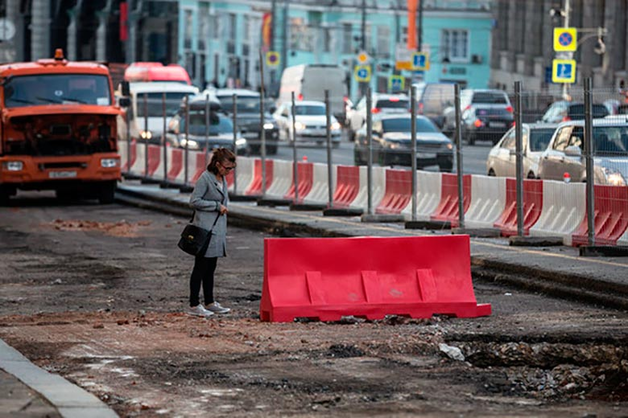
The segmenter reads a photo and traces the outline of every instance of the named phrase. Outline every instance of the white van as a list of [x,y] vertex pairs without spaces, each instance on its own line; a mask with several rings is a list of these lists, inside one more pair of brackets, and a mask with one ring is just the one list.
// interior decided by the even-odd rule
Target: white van
[[348,72],[342,67],[337,65],[317,64],[303,64],[289,67],[284,70],[282,75],[278,102],[278,106],[286,102],[291,102],[291,92],[295,92],[295,100],[321,101],[325,102],[325,90],[329,90],[329,96],[331,112],[341,123],[345,122],[346,102],[348,99]]
[[[163,93],[166,97],[165,101],[167,121],[178,111],[185,96],[190,98],[199,94],[199,88],[179,83],[165,82],[134,82],[129,85],[131,102],[129,107],[130,133],[131,137],[143,142],[146,140],[150,143],[160,144],[163,131]],[[119,117],[118,132],[120,138],[126,138],[126,117]],[[147,100],[145,105],[144,99],[145,95]]]

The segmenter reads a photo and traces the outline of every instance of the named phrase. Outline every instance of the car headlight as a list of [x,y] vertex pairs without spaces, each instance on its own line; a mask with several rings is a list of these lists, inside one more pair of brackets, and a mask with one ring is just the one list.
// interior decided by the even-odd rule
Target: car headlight
[[19,171],[23,170],[23,162],[19,161],[9,161],[3,163],[3,169],[7,170],[8,171]]
[[340,123],[336,122],[335,122],[331,124],[330,129],[333,130],[340,130],[341,128],[341,127]]
[[620,172],[610,168],[606,167],[602,169],[606,179],[606,181],[608,184],[616,186],[624,186],[626,185],[626,181],[622,174]]
[[149,130],[144,131],[144,130],[140,132],[140,137],[143,139],[150,140],[152,137],[153,136],[151,131]]
[[181,147],[185,148],[187,146],[188,149],[199,149],[199,145],[197,141],[191,140],[182,139],[181,142]]
[[306,125],[300,122],[295,122],[294,126],[296,130],[304,130],[306,127]]
[[270,130],[274,129],[274,124],[272,123],[264,123],[263,128],[266,130]]
[[452,143],[448,143],[446,146],[447,149],[449,150],[453,150],[453,145]]
[[247,141],[245,138],[241,137],[240,137],[236,139],[236,147],[246,147],[247,143]]
[[116,158],[109,158],[105,159],[101,159],[101,167],[106,168],[113,168],[119,166],[120,160]]

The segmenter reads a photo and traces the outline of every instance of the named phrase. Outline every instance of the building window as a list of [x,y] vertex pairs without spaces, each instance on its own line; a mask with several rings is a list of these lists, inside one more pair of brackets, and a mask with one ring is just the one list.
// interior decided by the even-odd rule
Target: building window
[[390,28],[387,26],[377,26],[377,47],[376,54],[381,57],[388,57],[390,54]]
[[326,27],[322,28],[323,42],[323,52],[331,52],[332,37],[331,30],[330,28]]
[[205,3],[199,3],[199,28],[198,49],[202,51],[206,49],[210,36],[210,23],[209,4]]
[[237,29],[236,25],[237,19],[237,15],[230,13],[228,16],[228,20],[227,35],[228,33],[227,42],[227,52],[230,54],[234,54],[235,52],[236,35]]
[[290,49],[308,52],[312,52],[314,43],[314,33],[313,28],[308,28],[303,18],[292,18],[290,28]]
[[352,39],[353,36],[352,31],[352,25],[349,23],[342,23],[342,41],[343,39],[342,50],[343,54],[353,54],[353,50]]
[[469,58],[468,31],[458,29],[454,30],[450,29],[445,29],[442,31],[441,44],[441,55],[443,60],[447,59],[451,62],[467,62]]
[[193,23],[193,11],[187,8],[184,12],[184,22],[185,26],[184,35],[184,49],[192,49]]

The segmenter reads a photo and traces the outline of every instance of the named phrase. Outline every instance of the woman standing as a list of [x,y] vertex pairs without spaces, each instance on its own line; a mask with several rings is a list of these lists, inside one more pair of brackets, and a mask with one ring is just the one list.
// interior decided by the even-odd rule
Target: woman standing
[[[193,224],[207,230],[212,230],[211,240],[205,253],[196,257],[190,280],[189,314],[197,316],[208,316],[227,313],[231,310],[222,306],[213,298],[214,276],[218,257],[226,257],[226,236],[228,205],[229,201],[226,177],[236,166],[236,157],[233,152],[225,148],[214,149],[209,165],[206,170],[197,181],[190,199],[190,204],[194,210]],[[202,285],[205,305],[200,304],[199,297],[201,285]]]

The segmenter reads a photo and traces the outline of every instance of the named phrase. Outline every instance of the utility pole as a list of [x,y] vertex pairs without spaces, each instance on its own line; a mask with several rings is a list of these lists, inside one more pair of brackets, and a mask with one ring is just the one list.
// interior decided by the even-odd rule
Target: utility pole
[[367,52],[366,51],[366,0],[362,0],[362,4],[361,8],[362,10],[361,18],[361,51]]
[[[276,25],[276,0],[272,0],[271,5],[271,40],[270,51],[276,51],[276,29],[275,31]],[[271,68],[270,73],[270,90],[274,92],[274,83],[276,70]],[[281,57],[281,61],[283,61],[285,57]]]
[[284,0],[283,20],[282,24],[283,24],[282,42],[281,63],[282,72],[286,68],[288,59],[287,55],[288,51],[288,34],[289,22],[288,24],[289,18],[289,0]]
[[[570,19],[571,8],[570,7],[570,0],[565,0],[564,17],[564,27],[567,28],[569,27]],[[563,86],[563,99],[565,99],[566,100],[569,96],[569,83],[564,83]],[[567,55],[568,55],[567,59],[573,59],[573,53],[568,51]]]
[[423,0],[417,0],[419,1],[418,14],[418,20],[417,41],[417,51],[420,52],[422,51],[422,43],[423,21]]

